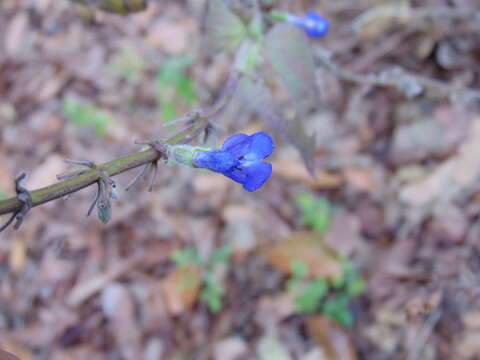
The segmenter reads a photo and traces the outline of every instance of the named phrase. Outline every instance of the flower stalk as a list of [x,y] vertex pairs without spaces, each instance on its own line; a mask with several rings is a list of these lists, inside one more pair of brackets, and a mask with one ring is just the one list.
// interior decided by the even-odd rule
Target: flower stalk
[[[87,187],[98,182],[102,175],[102,172],[108,176],[111,177],[134,168],[147,164],[160,158],[161,154],[154,149],[149,149],[142,152],[128,156],[109,162],[97,166],[97,169],[93,169],[81,170],[85,173],[74,177],[30,192],[31,196],[31,206],[34,207],[65,196]],[[4,200],[0,200],[0,215],[16,212],[20,211],[23,205],[15,196]]]

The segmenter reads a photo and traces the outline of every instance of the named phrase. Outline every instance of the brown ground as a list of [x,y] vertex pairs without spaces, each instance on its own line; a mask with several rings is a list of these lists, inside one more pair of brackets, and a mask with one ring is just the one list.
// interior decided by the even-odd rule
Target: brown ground
[[[477,92],[480,82],[480,8],[476,0],[440,0],[410,1],[420,9],[405,13],[384,6],[403,1],[359,0],[280,1],[286,8],[300,13],[313,8],[332,20],[330,36],[311,44],[329,49],[338,68],[320,54],[318,60],[318,80],[321,96],[320,110],[304,121],[317,132],[317,179],[310,178],[293,147],[278,140],[273,160],[274,175],[262,189],[252,195],[220,175],[178,167],[162,167],[153,193],[148,193],[144,182],[114,204],[112,221],[106,226],[85,215],[93,196],[93,188],[32,210],[19,232],[9,229],[0,235],[0,347],[23,359],[257,359],[261,360],[382,359],[480,359],[479,234],[480,119]],[[156,72],[169,57],[199,53],[201,35],[196,14],[204,1],[152,1],[148,11],[126,17],[98,12],[95,25],[82,20],[64,0],[1,0],[0,5],[0,192],[13,194],[13,179],[22,169],[29,172],[28,188],[36,188],[55,182],[55,175],[67,169],[62,159],[90,159],[101,163],[139,150],[132,140],[140,138],[165,138],[155,86]],[[366,291],[350,304],[356,323],[348,330],[319,315],[302,315],[295,309],[286,287],[289,256],[278,259],[271,248],[305,230],[295,199],[304,190],[329,200],[333,209],[332,224],[321,241],[351,260],[366,281]],[[170,258],[170,252],[193,245],[204,258],[228,242],[234,250],[228,269],[214,271],[226,293],[221,311],[214,316],[199,297],[199,267],[178,268]],[[209,60],[200,56],[187,72],[198,88],[200,106],[212,102],[229,73],[230,57],[221,55]],[[62,101],[70,96],[95,105],[113,117],[103,136],[96,136],[90,127],[77,127],[64,115]],[[266,129],[265,121],[233,108],[222,116],[220,138],[236,132]],[[312,268],[324,275],[332,255],[300,241],[304,256],[315,254]],[[124,186],[136,171],[117,177]],[[178,287],[187,278],[195,283],[186,290]],[[388,71],[397,66],[415,76]],[[443,6],[455,6],[457,10],[443,11]],[[181,113],[190,109],[179,103]],[[366,78],[354,74],[375,74]],[[287,248],[287,255],[298,251]]]

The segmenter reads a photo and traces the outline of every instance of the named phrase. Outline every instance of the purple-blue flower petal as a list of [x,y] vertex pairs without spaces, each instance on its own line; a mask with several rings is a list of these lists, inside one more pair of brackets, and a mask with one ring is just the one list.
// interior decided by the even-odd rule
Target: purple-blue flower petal
[[329,24],[327,19],[312,11],[310,11],[307,15],[307,21],[309,20],[313,22],[308,24],[311,26],[306,26],[305,29],[310,37],[321,37],[327,34],[329,29]]
[[228,177],[233,180],[241,184],[243,184],[246,182],[248,174],[244,169],[238,168],[232,168],[230,171],[226,172],[223,173],[223,175]]
[[250,136],[251,140],[250,151],[254,153],[258,159],[262,160],[269,156],[273,152],[274,146],[272,138],[267,134],[263,132],[258,132]]
[[235,156],[239,156],[243,155],[247,151],[250,144],[250,136],[242,133],[240,133],[229,137],[225,141],[221,149],[229,152]]
[[245,190],[250,191],[254,191],[261,187],[268,179],[272,172],[272,164],[264,162],[260,162],[255,164],[248,168],[248,173],[245,181],[243,184]]
[[270,163],[262,162],[258,162],[250,166],[242,168],[233,168],[231,171],[223,173],[226,176],[239,183],[243,184],[245,190],[250,191],[254,191],[261,187],[268,179],[270,177],[272,170],[272,166]]
[[230,170],[238,164],[237,158],[230,153],[222,150],[217,150],[213,151],[206,151],[196,152],[193,162],[195,166],[208,169],[212,171],[223,173]]
[[304,29],[308,36],[316,38],[324,36],[328,33],[329,27],[329,23],[327,19],[313,11],[309,11],[307,15],[303,17],[299,17],[295,15],[290,15],[287,21],[292,24]]
[[274,148],[274,144],[272,138],[267,134],[263,132],[258,132],[250,136],[245,134],[237,134],[230,137],[226,140],[220,150],[206,151],[198,151],[194,156],[193,162],[195,166],[208,169],[222,174],[243,185],[245,190],[254,191],[261,187],[270,177],[272,170],[272,165],[262,161],[271,154]]

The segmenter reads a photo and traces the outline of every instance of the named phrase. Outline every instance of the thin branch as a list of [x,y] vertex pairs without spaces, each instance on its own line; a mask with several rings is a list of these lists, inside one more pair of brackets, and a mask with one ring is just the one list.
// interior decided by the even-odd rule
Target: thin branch
[[[98,170],[102,171],[109,176],[113,176],[137,167],[159,159],[161,155],[155,149],[148,149],[148,150],[99,165],[97,170],[86,170],[84,174],[62,181],[52,185],[35,190],[30,192],[31,196],[31,205],[34,207],[65,196],[87,187],[98,182],[101,175]],[[23,204],[15,196],[1,201],[0,202],[0,215],[17,212],[22,208]]]
[[[61,181],[55,184],[32,191],[25,190],[29,195],[28,209],[68,195],[99,182],[102,177],[111,177],[132,169],[150,164],[156,164],[160,158],[165,157],[166,153],[161,146],[153,146],[148,149],[136,154],[124,157],[119,159],[95,166],[90,169],[74,169],[66,172],[59,177]],[[232,98],[238,83],[238,74],[232,73],[229,78],[217,101],[211,106],[204,110],[198,109],[187,115],[191,121],[191,125],[181,131],[163,143],[167,144],[187,143],[191,141],[207,127],[211,119],[219,115],[229,103]],[[13,222],[15,215],[21,213],[26,203],[17,197],[0,200],[0,215],[14,213],[13,218],[0,228],[0,232]],[[155,168],[149,186],[151,188],[158,169]]]
[[[456,96],[461,96],[468,102],[474,100],[480,100],[480,91],[470,88],[460,87],[456,84],[452,84],[416,74],[409,73],[398,67],[376,74],[371,73],[367,74],[358,74],[351,71],[334,62],[331,57],[328,51],[322,48],[318,48],[315,54],[315,58],[317,62],[342,79],[349,82],[367,85],[383,87],[391,87],[395,88],[403,93],[407,96],[413,97],[425,91],[432,97],[441,98],[452,98]],[[408,93],[413,90],[413,93]]]

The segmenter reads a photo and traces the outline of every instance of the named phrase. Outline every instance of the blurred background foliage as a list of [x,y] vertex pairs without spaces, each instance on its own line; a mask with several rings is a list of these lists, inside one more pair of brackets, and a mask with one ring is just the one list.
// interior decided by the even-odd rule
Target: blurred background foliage
[[[9,230],[0,235],[0,347],[22,359],[266,359],[270,360],[431,359],[474,359],[479,357],[478,249],[480,120],[478,116],[480,4],[468,0],[260,1],[263,17],[245,1],[211,1],[195,0],[129,1],[131,13],[122,0],[89,1],[2,0],[0,8],[0,197],[15,193],[12,179],[22,170],[29,170],[28,189],[55,183],[55,175],[66,170],[65,158],[102,162],[139,151],[133,139],[164,139],[186,125],[175,121],[193,109],[206,107],[221,97],[233,69],[240,75],[228,107],[212,120],[209,128],[220,141],[237,132],[270,131],[276,138],[272,178],[257,193],[249,194],[221,175],[182,167],[160,167],[155,191],[148,193],[143,182],[127,193],[123,187],[135,174],[117,176],[120,196],[108,227],[84,216],[93,197],[92,190],[82,190],[67,200],[59,200],[33,210],[20,232]],[[330,33],[322,39],[309,39],[300,28],[274,21],[269,14],[272,9],[301,16],[313,9],[330,20]]]

